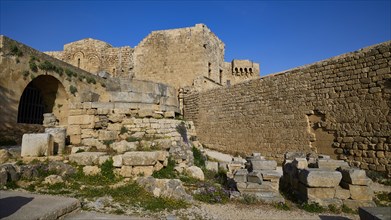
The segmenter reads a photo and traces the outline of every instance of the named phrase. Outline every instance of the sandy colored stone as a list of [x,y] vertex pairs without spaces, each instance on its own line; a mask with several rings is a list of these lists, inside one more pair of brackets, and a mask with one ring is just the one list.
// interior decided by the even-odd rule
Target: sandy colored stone
[[314,168],[309,168],[302,170],[299,174],[299,178],[300,182],[310,187],[334,187],[338,186],[342,178],[342,174],[340,172],[336,171],[322,170]]

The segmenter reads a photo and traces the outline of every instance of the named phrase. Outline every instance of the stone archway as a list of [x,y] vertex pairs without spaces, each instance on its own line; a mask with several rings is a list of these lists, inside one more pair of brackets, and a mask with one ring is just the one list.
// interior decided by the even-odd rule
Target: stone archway
[[42,124],[43,120],[43,113],[52,113],[56,116],[59,121],[60,125],[67,125],[68,107],[68,96],[62,83],[53,76],[45,75],[41,75],[32,80],[25,88],[19,101],[18,112],[18,116],[17,123],[36,124]]

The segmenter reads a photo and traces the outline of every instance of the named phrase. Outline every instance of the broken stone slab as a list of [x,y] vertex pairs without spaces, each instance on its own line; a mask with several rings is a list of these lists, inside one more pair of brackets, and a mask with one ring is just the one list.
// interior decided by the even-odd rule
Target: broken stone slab
[[57,183],[61,183],[64,182],[63,178],[61,176],[57,175],[50,175],[46,177],[43,182],[45,184],[52,185]]
[[282,175],[280,172],[272,170],[263,170],[261,171],[257,171],[260,172],[262,175],[262,177],[264,181],[279,182],[280,179]]
[[360,219],[366,219],[370,220],[381,219],[391,219],[391,214],[390,207],[359,207],[359,213]]
[[36,133],[32,134],[24,134],[22,138],[21,156],[24,157],[30,156],[37,157],[47,155],[52,155],[53,153],[53,146],[54,144],[52,135],[47,133]]
[[247,182],[247,177],[248,173],[247,169],[241,169],[237,170],[234,174],[234,181],[238,183],[239,182]]
[[370,185],[372,182],[372,180],[366,176],[366,174],[365,170],[361,170],[356,168],[342,168],[338,170],[342,173],[342,181],[343,181],[350,184],[357,185]]
[[183,186],[181,181],[177,179],[156,179],[152,177],[141,177],[136,180],[138,184],[150,192],[156,197],[166,197],[171,198],[188,201],[192,201],[193,199],[191,195],[187,194],[184,187]]
[[99,163],[99,157],[107,154],[103,152],[82,152],[80,153],[70,154],[69,157],[69,161],[72,162],[73,162],[79,165],[85,165],[83,166],[90,165],[98,165]]
[[354,200],[359,200],[363,201],[368,200],[372,200],[372,199],[374,195],[372,188],[368,186],[354,185],[343,182],[342,181],[340,185],[345,189],[349,189],[350,193],[350,198]]
[[250,165],[251,163],[252,170],[276,170],[277,164],[277,162],[273,160],[250,160]]
[[317,161],[315,165],[316,167],[321,169],[336,170],[336,169],[341,167],[342,168],[348,168],[350,167],[348,163],[342,160],[326,159],[317,159]]
[[302,170],[299,174],[299,178],[300,182],[310,187],[334,187],[338,186],[342,178],[342,174],[340,172],[336,171],[326,170],[322,170],[314,168],[309,168]]
[[58,153],[56,154],[62,155],[64,151],[65,147],[66,135],[67,135],[66,130],[66,128],[57,127],[55,128],[45,128],[45,133],[48,133],[52,135],[53,137],[53,144],[54,142],[53,150],[54,154]]
[[262,184],[263,180],[262,173],[255,171],[256,172],[252,172],[248,173],[247,178],[247,180],[249,183],[253,183]]
[[131,166],[151,166],[155,165],[158,161],[165,161],[168,156],[168,152],[164,151],[154,151],[150,152],[140,151],[136,151],[132,152],[126,152],[122,157],[122,161],[124,165]]
[[292,161],[296,158],[306,158],[306,153],[304,152],[286,152],[284,156],[284,157],[286,160],[290,160]]

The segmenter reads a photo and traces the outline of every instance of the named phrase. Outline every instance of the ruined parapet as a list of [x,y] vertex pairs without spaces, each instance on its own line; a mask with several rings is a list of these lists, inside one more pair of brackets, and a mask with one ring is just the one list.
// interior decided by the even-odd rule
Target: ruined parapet
[[242,196],[253,196],[259,200],[267,203],[284,202],[284,198],[280,195],[279,190],[279,184],[281,173],[277,171],[277,162],[273,160],[267,160],[259,154],[255,153],[254,152],[253,156],[247,158],[247,164],[246,169],[240,169],[235,172],[233,179],[239,192],[240,192]]
[[310,203],[316,203],[322,206],[334,205],[339,206],[345,205],[348,207],[356,209],[360,206],[376,206],[372,200],[374,195],[370,186],[372,182],[366,175],[365,171],[350,167],[345,161],[339,160],[334,160],[325,155],[321,155],[314,160],[314,155],[306,158],[304,154],[296,153],[286,153],[283,168],[282,186],[284,190],[293,191],[302,201]]

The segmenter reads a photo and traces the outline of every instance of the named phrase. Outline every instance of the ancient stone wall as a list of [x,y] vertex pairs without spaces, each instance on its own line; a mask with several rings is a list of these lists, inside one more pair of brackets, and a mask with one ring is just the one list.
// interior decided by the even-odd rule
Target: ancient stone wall
[[70,64],[94,74],[104,71],[108,73],[112,76],[131,77],[133,68],[133,49],[128,46],[120,47],[116,48],[105,42],[89,38],[84,39],[64,45],[64,51],[55,51],[47,52],[45,53]]
[[199,139],[207,147],[231,153],[243,153],[260,152],[264,155],[281,160],[285,151],[296,151],[315,152],[332,155],[333,158],[344,159],[361,168],[382,171],[391,170],[391,55],[391,41],[319,62],[232,86],[228,88],[217,89],[201,93],[192,93],[184,94],[184,115],[186,119],[194,121]]

